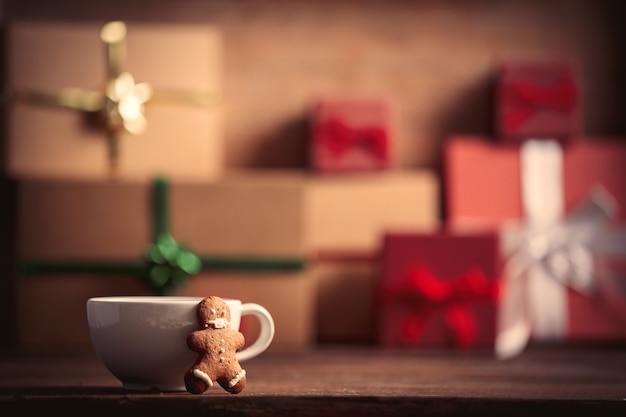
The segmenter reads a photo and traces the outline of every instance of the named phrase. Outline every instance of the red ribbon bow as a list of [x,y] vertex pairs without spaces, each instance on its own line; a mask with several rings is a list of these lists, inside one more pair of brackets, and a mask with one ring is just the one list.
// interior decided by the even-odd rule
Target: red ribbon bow
[[319,140],[334,156],[339,157],[348,150],[357,147],[365,148],[370,153],[379,159],[383,160],[387,158],[388,147],[387,144],[388,141],[386,132],[382,128],[374,127],[355,128],[337,119],[331,119],[319,125],[317,133]]
[[471,270],[459,277],[448,281],[439,280],[427,269],[423,267],[415,267],[410,270],[406,280],[396,286],[384,289],[382,293],[382,301],[393,304],[400,304],[408,308],[409,313],[402,324],[402,341],[408,345],[417,343],[427,319],[434,311],[443,310],[445,323],[452,332],[455,343],[458,348],[465,349],[474,344],[477,336],[478,326],[475,316],[470,308],[470,304],[480,300],[495,301],[498,296],[499,288],[496,282],[488,280],[481,270]]
[[577,103],[578,96],[577,91],[577,87],[571,76],[563,76],[550,86],[542,86],[526,82],[516,82],[506,85],[503,90],[502,97],[508,108],[504,115],[504,128],[506,132],[513,133],[535,112],[541,109],[564,113],[572,110]]

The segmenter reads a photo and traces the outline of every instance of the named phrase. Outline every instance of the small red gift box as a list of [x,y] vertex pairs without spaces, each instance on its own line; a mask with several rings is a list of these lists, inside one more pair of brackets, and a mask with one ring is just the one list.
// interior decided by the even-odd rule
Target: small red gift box
[[492,348],[495,340],[500,264],[497,235],[492,233],[458,234],[439,232],[435,233],[390,233],[385,235],[381,257],[381,275],[376,291],[377,326],[379,342],[385,347],[405,347],[471,349]]
[[499,68],[496,78],[496,137],[505,142],[521,142],[530,138],[540,139],[547,138],[568,142],[581,134],[581,114],[580,81],[576,66],[570,63],[550,63],[524,62],[522,63],[506,63]]
[[501,235],[501,248],[505,257],[504,272],[508,289],[501,299],[502,334],[518,334],[518,341],[501,345],[507,355],[523,347],[528,340],[540,341],[626,343],[626,293],[624,283],[624,260],[626,256],[626,229],[623,222],[626,217],[626,145],[616,140],[592,140],[581,138],[564,147],[555,142],[532,141],[510,146],[496,145],[481,137],[452,137],[444,145],[444,191],[446,202],[446,222],[453,230],[498,230]]
[[337,172],[370,171],[386,169],[390,167],[390,111],[387,101],[380,99],[324,99],[315,104],[312,114],[310,146],[309,153],[310,165],[313,170],[321,172]]

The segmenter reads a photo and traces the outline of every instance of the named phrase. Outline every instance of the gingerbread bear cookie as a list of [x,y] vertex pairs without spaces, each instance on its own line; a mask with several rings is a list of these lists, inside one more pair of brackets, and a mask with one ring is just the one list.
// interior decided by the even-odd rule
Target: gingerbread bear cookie
[[236,357],[236,352],[244,346],[245,340],[243,334],[230,328],[230,322],[231,316],[229,307],[221,297],[212,296],[202,299],[197,308],[197,315],[199,323],[205,328],[188,333],[187,344],[190,349],[199,353],[196,361],[192,367],[186,372],[184,380],[187,391],[194,394],[202,394],[216,382],[228,392],[235,394],[240,392],[244,389],[246,382],[246,371],[242,369]]

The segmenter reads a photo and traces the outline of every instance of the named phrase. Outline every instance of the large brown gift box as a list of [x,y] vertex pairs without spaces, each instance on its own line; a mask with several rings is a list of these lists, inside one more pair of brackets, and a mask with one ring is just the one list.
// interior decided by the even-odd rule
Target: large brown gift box
[[[19,181],[18,186],[17,258],[22,266],[35,262],[65,263],[69,266],[81,262],[114,266],[130,262],[141,262],[151,238],[151,183],[147,181],[91,182],[87,181]],[[303,183],[290,177],[234,175],[216,183],[174,182],[169,186],[169,230],[172,236],[200,256],[222,256],[226,259],[305,260],[306,251]],[[91,349],[86,320],[86,300],[93,296],[151,294],[141,278],[123,272],[113,273],[40,271],[18,274],[15,282],[17,315],[18,349],[22,351],[82,351]],[[276,268],[263,271],[206,269],[193,276],[172,295],[218,295],[261,304],[273,315],[276,325],[276,335],[270,350],[295,350],[307,348],[313,341],[315,286],[305,261],[302,268]],[[248,325],[254,332],[254,322]]]
[[322,251],[348,251],[369,252],[378,250],[383,234],[389,230],[433,230],[439,226],[439,179],[433,172],[425,170],[395,170],[390,172],[335,175],[322,175],[312,176],[309,181],[309,198],[311,222],[310,240],[312,249]]
[[308,183],[310,242],[312,255],[311,272],[317,284],[317,341],[322,344],[355,343],[361,344],[373,343],[376,335],[374,324],[375,313],[373,309],[374,289],[377,278],[379,264],[378,260],[384,234],[389,231],[421,230],[426,231],[437,229],[439,222],[439,181],[434,173],[424,170],[397,170],[382,173],[331,175],[315,175],[310,177]]
[[[58,93],[66,103],[82,103],[83,92],[104,93],[109,76],[106,44],[100,38],[101,24],[68,22],[16,21],[8,26],[8,63],[7,74],[13,100],[8,113],[7,169],[10,175],[19,178],[72,179],[106,179],[111,175],[107,131],[93,122],[93,113],[43,102],[59,101]],[[123,52],[118,71],[130,73],[137,84],[148,83],[152,88],[152,95],[145,104],[146,130],[133,136],[125,130],[119,133],[116,176],[123,178],[148,178],[162,173],[172,179],[213,179],[221,174],[223,164],[220,101],[222,50],[220,29],[212,25],[136,23],[126,22],[126,40],[121,43]]]

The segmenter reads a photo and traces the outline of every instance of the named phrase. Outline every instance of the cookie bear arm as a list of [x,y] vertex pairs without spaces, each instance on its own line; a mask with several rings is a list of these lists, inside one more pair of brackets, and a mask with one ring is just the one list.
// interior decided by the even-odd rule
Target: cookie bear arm
[[202,351],[206,348],[206,344],[205,337],[202,330],[197,330],[199,331],[194,331],[188,334],[187,339],[187,346],[192,350],[198,352]]
[[236,331],[235,333],[234,340],[234,344],[236,349],[238,350],[243,348],[245,344],[245,339],[244,335],[240,332]]

